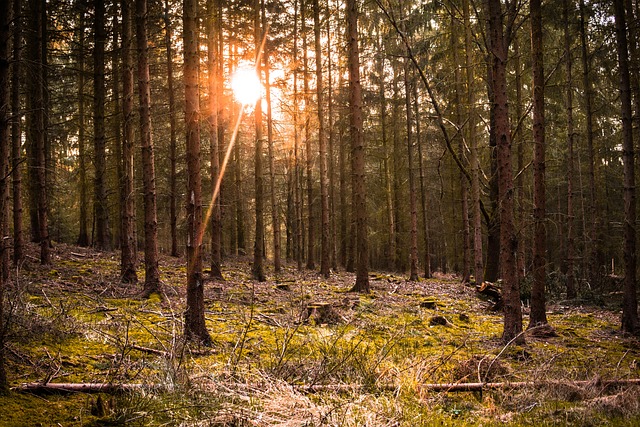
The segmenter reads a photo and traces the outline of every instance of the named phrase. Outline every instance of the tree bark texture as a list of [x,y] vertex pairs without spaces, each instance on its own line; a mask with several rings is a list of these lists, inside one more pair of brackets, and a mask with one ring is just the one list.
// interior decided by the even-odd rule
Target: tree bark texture
[[624,171],[624,252],[625,272],[623,298],[622,331],[633,333],[637,332],[640,326],[638,319],[636,284],[636,230],[635,225],[636,221],[634,155],[630,79],[628,46],[626,20],[624,4],[624,0],[614,0],[616,39],[617,50],[620,72],[620,93],[622,128],[622,142]]
[[136,0],[136,35],[137,51],[139,108],[141,157],[143,170],[144,232],[144,245],[145,279],[143,295],[147,297],[154,293],[161,293],[161,286],[158,263],[158,250],[157,235],[158,231],[156,193],[155,170],[154,149],[152,137],[150,78],[149,71],[147,26],[147,0]]
[[22,17],[21,10],[22,4],[21,0],[13,0],[13,22],[14,24],[12,34],[13,51],[12,58],[12,79],[11,98],[12,116],[13,116],[11,133],[12,143],[12,163],[13,211],[13,242],[14,246],[13,259],[14,265],[20,265],[24,257],[23,207],[22,194],[22,156],[21,143],[22,131],[21,120],[22,114],[20,100],[21,69],[20,65],[22,40]]
[[[545,295],[546,271],[546,236],[545,217],[546,213],[545,176],[545,152],[544,77],[542,27],[541,0],[530,0],[531,26],[531,42],[533,85],[533,123],[534,157],[533,161],[534,177],[534,210],[533,279],[531,294],[531,310],[529,327],[534,327],[538,325],[547,323]],[[512,301],[514,305],[516,301],[514,297]],[[503,268],[508,268],[503,263]],[[518,310],[520,304],[518,299]]]
[[133,14],[131,1],[121,0],[122,14],[122,30],[123,88],[122,113],[123,117],[122,160],[122,167],[123,173],[120,191],[121,203],[121,279],[123,283],[136,283],[138,279],[136,270],[137,264],[136,233],[134,179],[134,106],[134,77],[132,55],[133,33]]
[[185,335],[187,339],[198,341],[208,345],[212,342],[206,327],[204,312],[204,284],[202,272],[202,214],[201,191],[200,158],[200,131],[199,127],[200,115],[198,94],[199,68],[197,0],[183,0],[183,9],[184,71],[185,87],[185,108],[187,171],[187,198],[186,202],[187,212],[187,304],[185,314]]
[[369,293],[367,215],[365,176],[365,145],[363,131],[362,98],[362,92],[360,78],[360,65],[358,39],[358,15],[357,0],[347,0],[346,4],[347,24],[347,39],[349,83],[350,129],[353,161],[352,162],[352,173],[354,186],[352,190],[356,225],[356,282],[351,291]]
[[[169,178],[169,187],[170,207],[169,211],[170,223],[171,247],[171,256],[177,257],[179,254],[177,232],[177,174],[176,170],[177,156],[177,120],[176,105],[174,90],[173,54],[172,39],[172,31],[171,22],[169,18],[169,1],[165,0],[165,12],[164,16],[165,32],[165,42],[167,65],[167,82],[169,109],[170,139],[169,156],[170,165]],[[211,32],[207,33],[211,36]],[[212,174],[212,178],[216,176]]]

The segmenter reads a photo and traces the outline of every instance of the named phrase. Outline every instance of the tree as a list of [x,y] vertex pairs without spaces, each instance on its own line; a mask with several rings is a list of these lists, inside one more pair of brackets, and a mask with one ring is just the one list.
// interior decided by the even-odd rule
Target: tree
[[143,171],[144,215],[144,244],[145,278],[143,297],[148,297],[154,293],[161,293],[161,285],[158,264],[157,231],[158,226],[157,219],[154,148],[153,143],[150,109],[151,101],[148,55],[148,46],[146,25],[147,21],[147,0],[136,0],[136,33],[138,76],[139,113],[140,126],[139,130]]
[[136,270],[137,260],[135,224],[134,163],[134,113],[133,109],[134,93],[134,78],[132,58],[133,17],[131,8],[133,5],[127,0],[121,0],[122,18],[123,97],[122,106],[123,119],[122,158],[122,180],[120,188],[121,208],[121,267],[121,279],[123,283],[136,283],[138,279]]
[[417,208],[417,194],[415,182],[415,175],[413,166],[414,160],[414,145],[412,133],[413,124],[411,96],[412,92],[412,82],[410,76],[410,63],[409,59],[405,59],[404,64],[404,74],[406,118],[407,133],[406,137],[407,143],[409,182],[410,222],[410,281],[415,281],[419,280],[418,269],[418,263]]
[[40,0],[31,0],[29,4],[30,18],[30,24],[27,40],[27,55],[31,65],[28,70],[27,83],[27,109],[28,113],[27,120],[28,125],[27,140],[30,192],[31,205],[30,210],[32,232],[33,240],[40,244],[40,264],[49,264],[50,260],[48,224],[48,198],[46,176],[46,141],[47,137],[46,114],[46,90],[47,82],[45,69],[46,43],[46,4]]
[[0,242],[0,259],[2,259],[0,277],[0,394],[6,393],[8,389],[7,378],[5,368],[5,358],[4,354],[5,340],[5,319],[3,314],[4,308],[4,295],[7,279],[5,273],[8,273],[9,263],[4,261],[5,255],[9,249],[7,245],[8,239],[5,239],[5,231],[8,231],[7,222],[8,222],[9,154],[10,141],[9,136],[10,123],[9,108],[10,81],[9,77],[10,51],[9,47],[11,35],[10,24],[12,20],[10,1],[1,1],[0,6],[0,197],[0,230],[2,234],[2,242]]
[[[219,127],[219,95],[218,91],[222,61],[219,40],[221,29],[219,25],[221,17],[218,16],[218,2],[213,0],[207,0],[207,54],[208,76],[209,108],[208,125],[209,123],[211,176],[213,189],[217,181],[221,180],[220,170]],[[220,196],[212,200],[211,229],[211,276],[219,281],[223,279],[221,268],[222,233]],[[175,183],[175,139],[172,139],[172,175],[172,187]],[[167,37],[167,48],[170,49],[171,40]],[[172,60],[168,58],[167,63],[171,64]],[[169,20],[167,20],[167,33],[168,29]]]
[[365,172],[365,147],[363,131],[362,100],[362,92],[360,78],[360,65],[358,39],[358,15],[357,0],[347,0],[346,5],[349,88],[350,128],[352,156],[352,178],[354,186],[352,190],[356,227],[356,281],[351,290],[355,292],[369,293],[368,258],[367,212],[366,201]]
[[[169,1],[165,0],[164,7],[165,43],[167,71],[167,82],[169,109],[170,137],[170,175],[169,179],[170,183],[170,212],[171,256],[177,257],[179,255],[177,233],[177,205],[176,201],[177,195],[177,175],[176,171],[177,155],[177,118],[175,101],[174,86],[172,31],[171,22],[169,16]],[[219,251],[219,244],[216,246]],[[211,35],[212,31],[207,34]]]
[[631,97],[629,65],[627,28],[624,4],[624,0],[614,0],[616,43],[620,77],[620,93],[622,128],[622,141],[624,172],[624,253],[625,271],[623,300],[622,331],[630,333],[636,333],[640,327],[638,316],[636,285],[636,232],[635,227],[636,217],[635,194],[634,151],[633,139]]
[[[252,277],[256,280],[262,282],[266,280],[263,266],[264,250],[264,182],[262,162],[263,158],[263,131],[262,122],[263,118],[261,96],[256,102],[254,111],[255,119],[255,136],[256,140],[255,151],[255,224],[254,254],[252,269]],[[255,56],[255,67],[259,77],[261,75],[261,41],[263,36],[260,21],[260,0],[255,0],[254,7],[254,26]]]
[[316,81],[318,128],[319,157],[320,175],[321,211],[321,260],[320,273],[323,277],[328,278],[330,273],[330,253],[329,196],[327,158],[327,142],[325,133],[324,91],[322,58],[321,35],[320,11],[319,0],[313,0],[314,29],[315,41]]
[[500,0],[487,0],[487,6],[489,22],[490,54],[492,62],[492,78],[491,82],[494,98],[492,107],[495,115],[495,130],[497,141],[497,160],[499,192],[500,244],[500,257],[501,275],[503,280],[504,324],[502,339],[506,342],[513,340],[517,342],[525,342],[522,333],[522,314],[520,300],[519,284],[517,278],[515,254],[517,250],[517,238],[515,233],[513,203],[513,180],[511,146],[511,137],[508,102],[506,71],[510,39],[516,14],[516,1],[507,1],[507,26],[503,28],[503,12]]
[[22,29],[21,0],[13,0],[13,23],[14,23],[12,40],[13,46],[12,81],[11,96],[12,116],[13,116],[11,133],[12,143],[12,175],[13,197],[13,244],[14,248],[13,259],[14,265],[20,265],[24,257],[24,247],[22,189],[22,158],[21,141],[22,137],[20,93],[21,74],[20,57],[22,34]]
[[78,155],[80,200],[79,201],[79,229],[77,243],[80,246],[85,247],[89,245],[88,226],[88,217],[87,208],[89,204],[87,190],[87,167],[86,163],[87,155],[86,151],[85,114],[85,97],[84,93],[85,81],[85,6],[82,0],[77,0],[78,11],[77,46],[76,63],[78,78]]
[[105,105],[106,101],[105,86],[105,49],[106,39],[105,16],[105,3],[100,0],[94,0],[94,33],[93,74],[94,101],[93,105],[94,151],[94,165],[95,169],[94,186],[95,237],[94,244],[98,250],[111,250],[111,234],[109,222],[107,188],[106,179],[107,170],[106,165]]
[[[530,0],[532,68],[533,80],[533,122],[534,156],[533,166],[534,170],[534,210],[533,279],[531,301],[530,328],[547,323],[545,297],[546,267],[546,236],[545,217],[546,213],[545,204],[545,150],[544,83],[542,26],[541,0]],[[510,267],[503,265],[503,269]]]
[[185,89],[186,154],[187,158],[187,248],[187,304],[185,314],[185,338],[192,340],[199,341],[207,346],[212,342],[206,327],[204,312],[204,284],[202,272],[202,214],[201,191],[200,158],[200,131],[199,127],[200,115],[198,94],[199,62],[198,42],[199,38],[197,8],[197,0],[183,0],[183,7],[184,77]]

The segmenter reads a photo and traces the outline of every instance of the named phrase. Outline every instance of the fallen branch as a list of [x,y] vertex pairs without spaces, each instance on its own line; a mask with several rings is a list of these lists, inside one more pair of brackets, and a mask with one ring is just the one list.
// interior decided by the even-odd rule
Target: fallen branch
[[[514,382],[464,383],[429,383],[417,385],[418,389],[435,392],[480,392],[488,390],[508,390],[524,388],[556,387],[562,385],[571,385],[581,387],[598,387],[605,389],[613,387],[634,386],[640,386],[640,378],[632,379],[604,380],[582,380],[564,381],[560,380],[535,382],[531,381]],[[145,390],[163,390],[165,385],[132,383],[128,384],[90,383],[25,383],[11,389],[17,392],[25,392],[37,394],[60,393],[105,393],[112,394]],[[293,385],[293,388],[301,392],[313,393],[327,391],[341,392],[361,390],[364,386],[357,384],[318,384],[314,385]],[[379,391],[395,391],[400,386],[389,384],[377,385]],[[212,387],[217,385],[211,382]]]

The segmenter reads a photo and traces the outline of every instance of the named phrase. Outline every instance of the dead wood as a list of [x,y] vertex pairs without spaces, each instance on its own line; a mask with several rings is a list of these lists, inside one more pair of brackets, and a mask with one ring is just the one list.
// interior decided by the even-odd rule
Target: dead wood
[[[581,387],[595,387],[605,389],[617,387],[640,386],[640,377],[631,379],[603,380],[557,380],[551,381],[493,382],[485,383],[481,382],[467,383],[428,383],[417,385],[418,389],[435,392],[480,392],[488,390],[506,390],[524,388],[533,388],[556,387],[560,385],[569,385]],[[162,390],[165,386],[158,384],[146,384],[134,383],[122,384],[100,383],[36,383],[25,383],[11,389],[14,391],[38,394],[65,393],[102,393],[113,394],[146,390]],[[353,384],[317,384],[313,385],[294,385],[295,390],[311,393],[318,392],[348,392],[362,389],[363,385]],[[389,384],[383,384],[376,387],[379,391],[396,391],[400,386]]]

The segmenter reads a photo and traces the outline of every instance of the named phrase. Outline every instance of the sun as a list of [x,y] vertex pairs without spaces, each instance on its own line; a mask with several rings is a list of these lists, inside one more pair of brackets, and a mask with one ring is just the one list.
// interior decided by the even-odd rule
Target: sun
[[262,86],[254,67],[248,66],[241,66],[236,70],[231,79],[231,86],[235,97],[242,105],[253,105],[260,99],[262,92]]

